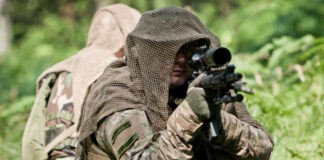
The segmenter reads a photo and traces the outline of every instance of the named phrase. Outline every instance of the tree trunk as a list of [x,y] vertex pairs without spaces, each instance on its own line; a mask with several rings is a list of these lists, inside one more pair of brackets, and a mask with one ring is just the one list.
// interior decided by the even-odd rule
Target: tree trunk
[[6,0],[0,0],[0,57],[2,56],[9,51],[11,42],[11,26],[9,18],[8,9],[8,1]]

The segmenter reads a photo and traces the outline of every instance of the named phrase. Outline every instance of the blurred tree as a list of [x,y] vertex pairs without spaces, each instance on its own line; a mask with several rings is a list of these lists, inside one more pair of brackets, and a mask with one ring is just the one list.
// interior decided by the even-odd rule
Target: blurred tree
[[96,9],[95,1],[89,1],[67,0],[59,0],[55,1],[47,0],[29,0],[23,2],[19,0],[11,0],[10,3],[11,3],[9,11],[11,16],[11,19],[13,24],[14,41],[18,42],[23,39],[26,34],[28,30],[35,26],[40,25],[46,18],[51,17],[56,17],[61,18],[64,20],[69,21],[73,23],[85,20],[89,21],[93,15]]
[[10,3],[6,0],[0,0],[0,56],[2,56],[9,51],[10,46],[11,42],[11,24],[9,18],[9,14],[7,10],[8,8],[8,3]]
[[[311,0],[307,1],[303,0],[284,0],[286,1],[278,0],[264,1],[256,0],[239,0],[229,4],[230,12],[228,15],[221,12],[223,6],[227,6],[220,4],[227,1],[204,6],[204,10],[197,11],[198,15],[203,18],[209,28],[211,28],[222,40],[225,44],[230,46],[234,52],[252,52],[258,49],[265,44],[270,42],[274,38],[278,38],[284,35],[299,38],[306,34],[310,34],[317,37],[324,36],[324,28],[323,30],[324,23],[323,18],[324,20],[324,0]],[[217,6],[222,7],[216,12],[212,12],[213,8],[217,8]],[[208,12],[205,10],[211,10]]]

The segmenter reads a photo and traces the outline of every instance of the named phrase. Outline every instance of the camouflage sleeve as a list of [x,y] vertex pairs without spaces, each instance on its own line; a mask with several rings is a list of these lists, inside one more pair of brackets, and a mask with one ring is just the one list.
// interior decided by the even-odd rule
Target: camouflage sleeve
[[100,148],[107,153],[110,157],[114,157],[114,159],[132,159],[136,160],[141,159],[192,159],[193,155],[191,142],[198,133],[196,132],[202,127],[202,123],[198,118],[191,110],[185,100],[172,114],[167,122],[167,129],[153,135],[145,112],[135,109],[126,110],[121,112],[116,112],[102,121],[96,133],[96,140]]
[[47,153],[45,151],[45,126],[46,116],[45,112],[47,101],[46,101],[48,96],[49,96],[51,89],[51,85],[55,80],[57,75],[53,74],[49,74],[47,77],[42,80],[42,83],[38,92],[34,105],[30,114],[24,130],[24,133],[22,143],[22,158],[25,160],[33,160],[37,159],[40,160],[44,160],[48,159]]
[[263,130],[238,119],[237,117],[225,111],[221,110],[221,118],[222,128],[219,135],[215,141],[210,142],[214,147],[212,148],[220,148],[230,154],[233,158],[241,160],[265,160],[269,159],[273,148],[273,143],[271,139],[267,133]]
[[[53,142],[55,138],[62,134],[70,127],[74,124],[74,118],[73,120],[74,114],[73,98],[72,87],[72,73],[63,71],[65,72],[60,72],[51,89],[51,92],[47,102],[46,110],[45,133],[45,144],[48,145]],[[48,154],[49,159],[55,159],[64,157],[68,157],[72,158],[75,156],[76,144],[76,134],[72,134],[74,135],[68,136],[61,141],[50,150]]]

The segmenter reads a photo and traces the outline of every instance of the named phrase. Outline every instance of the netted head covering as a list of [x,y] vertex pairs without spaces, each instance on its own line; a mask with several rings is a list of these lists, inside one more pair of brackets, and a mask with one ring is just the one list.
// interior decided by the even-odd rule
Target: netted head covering
[[136,97],[142,101],[152,126],[154,132],[161,130],[165,128],[165,123],[171,112],[171,111],[167,104],[169,92],[169,87],[171,82],[172,68],[178,50],[184,45],[190,42],[203,39],[209,43],[213,47],[219,46],[219,39],[212,33],[208,29],[195,15],[184,9],[179,7],[166,7],[144,13],[134,31],[129,34],[127,38],[126,45],[128,53],[127,56],[127,64],[129,68],[132,81],[131,90],[135,92]]

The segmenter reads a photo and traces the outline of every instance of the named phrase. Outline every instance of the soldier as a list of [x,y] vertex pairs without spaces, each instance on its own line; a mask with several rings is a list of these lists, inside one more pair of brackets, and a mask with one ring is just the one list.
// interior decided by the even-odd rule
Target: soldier
[[[179,7],[167,7],[144,13],[135,29],[128,35],[126,43],[127,52],[126,57],[127,61],[116,61],[108,68],[92,87],[86,100],[81,119],[81,130],[79,138],[78,157],[82,159],[178,159],[223,159],[264,160],[269,159],[274,144],[271,137],[260,123],[251,118],[243,102],[239,102],[224,104],[217,106],[208,100],[208,93],[198,86],[199,78],[188,84],[193,72],[188,60],[194,50],[202,46],[213,47],[220,47],[219,39],[205,27],[195,15]],[[207,138],[210,121],[220,124],[219,136],[211,141]]]
[[103,72],[106,67],[114,60],[119,59],[124,57],[124,52],[126,37],[129,32],[133,30],[140,17],[140,13],[134,9],[122,4],[117,4],[99,9],[96,13],[93,19],[92,24],[89,30],[87,46],[74,56],[55,65],[44,72],[39,77],[37,83],[37,97],[33,108],[25,128],[23,140],[22,153],[23,159],[74,159],[77,142],[79,118],[81,111],[81,107],[91,85]]

